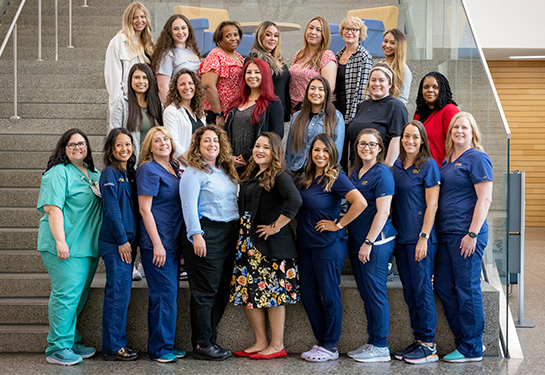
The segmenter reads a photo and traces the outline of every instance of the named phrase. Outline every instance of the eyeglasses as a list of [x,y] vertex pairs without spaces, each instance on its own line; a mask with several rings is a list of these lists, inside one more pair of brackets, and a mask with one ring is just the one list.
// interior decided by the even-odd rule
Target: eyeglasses
[[377,142],[371,142],[367,143],[367,142],[362,141],[358,143],[358,147],[364,149],[366,147],[368,147],[372,150],[376,148],[378,144]]
[[344,27],[343,30],[343,32],[347,33],[352,32],[354,34],[355,34],[361,30],[357,28]]
[[87,147],[87,143],[85,142],[79,142],[77,143],[68,143],[66,147],[71,150],[74,150],[76,147],[80,149],[85,149]]

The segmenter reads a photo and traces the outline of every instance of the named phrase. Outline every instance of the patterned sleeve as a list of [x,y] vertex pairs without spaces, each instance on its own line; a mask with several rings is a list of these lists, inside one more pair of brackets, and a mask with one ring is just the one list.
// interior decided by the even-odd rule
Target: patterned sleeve
[[326,50],[323,54],[322,56],[321,63],[321,68],[322,68],[330,62],[332,61],[336,63],[334,64],[337,64],[337,61],[334,53],[330,50]]
[[199,69],[199,75],[213,71],[221,77],[225,74],[223,71],[224,69],[219,52],[217,48],[213,49],[201,63]]

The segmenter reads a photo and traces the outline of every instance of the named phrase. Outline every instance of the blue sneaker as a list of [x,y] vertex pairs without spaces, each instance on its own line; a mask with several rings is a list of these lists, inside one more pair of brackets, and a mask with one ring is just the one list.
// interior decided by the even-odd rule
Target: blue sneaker
[[72,350],[75,354],[80,355],[83,359],[87,359],[90,358],[95,355],[96,351],[96,349],[91,347],[87,347],[81,344],[77,343],[72,347]]
[[482,360],[482,356],[480,357],[466,357],[461,353],[457,350],[454,350],[454,351],[443,357],[443,361],[445,361],[451,363],[456,363],[473,362],[477,362]]
[[186,352],[184,351],[178,350],[174,350],[173,353],[178,358],[182,358],[186,356]]
[[178,359],[178,357],[173,353],[168,353],[158,358],[152,359],[155,361],[162,363],[173,363],[177,361]]
[[414,364],[422,364],[426,363],[437,362],[438,360],[436,345],[435,343],[431,348],[427,345],[420,343],[418,347],[414,351],[404,354],[404,360],[409,363]]
[[406,354],[411,352],[418,348],[418,347],[420,344],[420,343],[416,341],[404,349],[396,352],[394,353],[394,357],[399,360],[403,360],[405,355]]
[[49,363],[67,366],[75,365],[83,361],[80,355],[76,354],[70,349],[63,349],[58,351],[57,351],[46,357],[46,361]]

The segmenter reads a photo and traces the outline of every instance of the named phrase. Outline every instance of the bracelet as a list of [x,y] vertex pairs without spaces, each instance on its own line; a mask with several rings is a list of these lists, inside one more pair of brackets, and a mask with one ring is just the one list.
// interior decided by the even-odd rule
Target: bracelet
[[335,223],[335,224],[338,229],[341,230],[345,227],[340,224],[340,220]]
[[367,238],[366,238],[364,242],[366,244],[372,246],[374,245],[374,242],[373,242]]

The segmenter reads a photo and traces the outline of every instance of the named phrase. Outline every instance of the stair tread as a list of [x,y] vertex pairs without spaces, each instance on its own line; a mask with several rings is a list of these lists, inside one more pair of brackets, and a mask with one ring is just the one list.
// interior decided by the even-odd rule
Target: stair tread
[[0,298],[0,305],[40,305],[38,306],[48,305],[49,298],[45,297],[7,297],[3,298]]
[[30,324],[26,325],[20,324],[16,325],[4,324],[0,324],[0,333],[19,333],[23,332],[28,333],[49,333],[49,324]]

